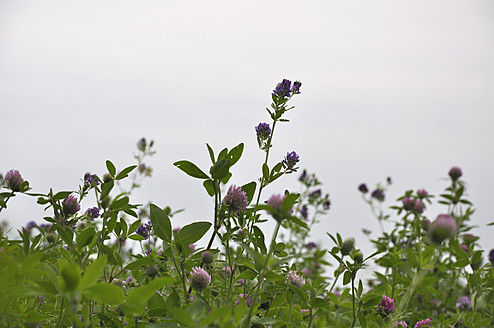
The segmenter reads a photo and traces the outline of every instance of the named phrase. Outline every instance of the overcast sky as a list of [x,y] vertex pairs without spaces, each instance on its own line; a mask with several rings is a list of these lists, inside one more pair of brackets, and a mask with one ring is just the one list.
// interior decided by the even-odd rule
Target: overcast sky
[[[325,231],[356,237],[358,247],[370,248],[360,228],[369,228],[376,238],[379,228],[356,188],[363,181],[371,187],[391,176],[394,182],[387,194],[387,207],[407,189],[425,188],[435,195],[448,185],[444,179],[451,166],[460,166],[468,183],[468,195],[478,210],[472,218],[485,249],[493,248],[492,229],[484,226],[494,220],[494,63],[494,3],[490,1],[375,1],[347,2],[323,1],[172,1],[0,1],[0,173],[17,168],[37,193],[53,190],[76,190],[85,171],[103,175],[107,158],[121,168],[132,164],[136,140],[142,137],[155,140],[157,154],[147,163],[154,168],[153,178],[145,182],[133,199],[134,203],[152,201],[158,205],[187,210],[175,218],[176,227],[195,220],[212,220],[212,201],[197,180],[191,179],[171,164],[187,158],[206,170],[210,163],[205,143],[218,150],[245,142],[244,156],[234,169],[231,182],[239,185],[258,179],[264,154],[257,149],[254,126],[269,119],[266,112],[273,87],[283,78],[302,81],[302,94],[292,99],[296,107],[285,116],[292,121],[277,128],[270,164],[274,164],[293,149],[301,156],[300,167],[316,173],[331,197],[332,208],[312,235],[324,248],[333,246]],[[32,219],[40,223],[45,215],[34,199],[22,196],[14,198],[0,215],[16,229]],[[265,190],[264,199],[287,188],[298,192],[297,174],[282,178]],[[437,206],[425,213],[432,219],[447,209]]]

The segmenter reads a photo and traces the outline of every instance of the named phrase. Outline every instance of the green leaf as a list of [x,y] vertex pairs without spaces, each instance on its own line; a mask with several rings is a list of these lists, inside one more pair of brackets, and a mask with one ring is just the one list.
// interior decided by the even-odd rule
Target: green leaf
[[144,266],[153,265],[154,263],[153,259],[151,257],[147,256],[145,256],[135,261],[130,263],[125,266],[125,270],[129,270],[133,271],[139,269]]
[[348,285],[346,284],[350,283],[351,279],[351,275],[350,271],[345,271],[343,279],[343,285]]
[[73,232],[70,228],[64,227],[63,227],[60,225],[56,225],[55,227],[60,236],[64,241],[65,243],[71,247],[73,246],[72,241],[73,243],[73,237],[74,233]]
[[24,286],[15,286],[13,287],[7,287],[2,293],[4,297],[11,298],[15,298],[30,297],[37,296],[41,294],[41,292],[37,290],[32,287]]
[[112,177],[114,177],[116,173],[116,168],[113,163],[109,160],[106,161],[106,166],[108,170],[108,171]]
[[251,322],[254,324],[259,324],[263,326],[271,326],[277,323],[278,322],[277,320],[265,317],[261,317],[253,316]]
[[287,194],[283,200],[281,207],[281,211],[284,212],[288,212],[288,211],[296,202],[300,194]]
[[150,208],[150,218],[155,234],[164,241],[170,244],[171,240],[172,232],[171,223],[166,212],[157,206],[151,203]]
[[129,197],[125,196],[120,198],[118,197],[116,197],[112,202],[112,209],[117,211],[122,209],[128,205],[129,203]]
[[96,233],[95,229],[93,227],[89,227],[78,234],[76,238],[76,244],[78,248],[82,248],[90,244],[94,237]]
[[208,314],[201,322],[200,325],[202,326],[206,326],[212,324],[216,321],[222,322],[226,319],[228,319],[231,315],[231,310],[232,310],[231,306],[225,306],[227,307],[216,308],[212,310]]
[[99,279],[103,274],[104,270],[107,260],[107,256],[105,255],[101,255],[101,256],[94,260],[84,272],[84,274],[82,278],[82,287],[83,289],[97,283]]
[[240,159],[243,152],[244,146],[243,142],[242,144],[241,142],[240,144],[230,150],[228,154],[228,158],[229,158],[231,162],[230,166],[232,166]]
[[85,289],[84,292],[88,298],[95,298],[101,301],[106,304],[113,305],[117,305],[123,303],[125,297],[124,293],[121,288],[113,284],[109,283],[105,283],[101,284],[96,284]]
[[209,222],[195,222],[181,228],[179,232],[176,234],[176,238],[181,241],[188,245],[192,244],[196,242],[202,238],[210,228],[212,224]]
[[134,170],[137,166],[138,165],[134,165],[130,166],[121,171],[116,177],[116,178],[114,179],[119,180],[126,178],[130,172]]
[[203,185],[209,195],[209,196],[213,197],[215,193],[214,188],[214,184],[212,180],[208,179],[203,182]]
[[100,200],[102,200],[107,196],[108,196],[110,192],[114,186],[114,181],[112,180],[108,181],[110,182],[103,183],[101,187],[101,191]]
[[185,327],[197,327],[197,325],[192,318],[191,314],[187,311],[179,308],[177,308],[172,311],[175,316],[174,321]]
[[55,200],[59,200],[63,199],[72,194],[72,192],[70,191],[61,191],[57,193],[53,196],[54,201]]
[[157,278],[151,281],[150,281],[148,285],[142,285],[135,288],[131,290],[128,294],[126,304],[134,313],[143,311],[139,309],[143,303],[149,299],[156,291],[164,287],[164,286],[173,284],[176,280],[172,277],[163,277],[161,278]]
[[172,164],[174,165],[190,176],[195,178],[204,179],[208,179],[209,177],[201,170],[194,164],[192,162],[185,160],[181,160],[183,161],[178,161]]
[[210,145],[206,143],[206,147],[207,146],[211,161],[214,165],[215,162],[215,158],[213,149],[209,146]]
[[241,187],[241,189],[246,193],[248,200],[249,205],[254,196],[256,188],[256,182],[254,181],[251,182],[246,184]]
[[71,263],[63,267],[61,271],[61,281],[62,289],[70,292],[76,290],[79,285],[81,280],[81,276],[80,269],[79,265],[75,263]]
[[220,180],[224,178],[228,175],[230,166],[231,166],[231,161],[227,159],[221,159],[223,160],[218,160],[211,168],[210,172],[213,179],[218,179]]

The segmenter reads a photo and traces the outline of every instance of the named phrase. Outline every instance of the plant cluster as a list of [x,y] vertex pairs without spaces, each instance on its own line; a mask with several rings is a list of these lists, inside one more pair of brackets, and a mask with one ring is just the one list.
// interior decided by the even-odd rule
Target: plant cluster
[[[385,231],[373,241],[377,251],[364,256],[353,237],[344,238],[337,232],[328,233],[328,243],[323,246],[310,241],[310,231],[331,208],[330,196],[323,191],[316,175],[303,170],[299,177],[301,192],[279,189],[279,194],[263,195],[264,188],[286,175],[298,172],[300,156],[291,150],[273,164],[269,163],[275,127],[288,121],[285,114],[294,108],[288,102],[301,92],[301,83],[284,79],[272,91],[272,104],[267,110],[271,122],[261,122],[254,128],[259,148],[265,154],[258,179],[244,183],[235,180],[230,170],[241,158],[245,146],[241,144],[216,152],[206,143],[211,165],[207,171],[187,160],[176,161],[173,165],[199,182],[214,202],[210,221],[199,221],[180,227],[174,225],[174,213],[169,207],[153,204],[132,204],[131,194],[153,170],[144,161],[154,154],[153,143],[143,138],[137,144],[136,164],[120,170],[110,161],[106,161],[107,172],[101,175],[85,173],[77,190],[35,193],[17,170],[9,170],[0,180],[0,212],[7,209],[8,200],[18,195],[34,197],[47,213],[42,222],[30,222],[18,232],[19,238],[10,237],[4,225],[0,233],[0,278],[5,286],[0,291],[0,325],[7,327],[347,327],[494,327],[494,251],[489,252],[489,262],[483,263],[483,252],[477,244],[478,238],[470,233],[470,221],[474,211],[471,202],[465,198],[466,186],[461,169],[454,166],[449,172],[449,185],[437,200],[445,209],[437,218],[427,217],[427,207],[432,204],[435,197],[424,190],[408,190],[392,208],[396,221],[392,231]],[[389,180],[386,185],[379,185],[371,193],[365,183],[357,187],[380,223],[392,218],[381,210]],[[359,277],[371,259],[379,268],[370,280],[364,281]],[[275,226],[272,236],[264,236],[263,223],[272,220]],[[83,200],[92,206],[82,209]]]

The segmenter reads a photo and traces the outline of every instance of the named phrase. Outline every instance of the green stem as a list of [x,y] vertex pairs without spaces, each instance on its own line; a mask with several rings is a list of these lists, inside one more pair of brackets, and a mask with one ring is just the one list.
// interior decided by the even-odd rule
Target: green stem
[[354,283],[355,279],[354,274],[352,271],[352,303],[353,319],[351,327],[353,328],[355,324],[356,319],[355,306],[355,297],[354,288],[355,290]]
[[215,194],[215,199],[214,220],[214,230],[207,247],[207,250],[210,250],[215,237],[218,231],[221,226],[221,224],[218,220],[218,216],[219,196],[219,184],[218,180],[215,179],[213,182]]
[[9,199],[14,195],[14,191],[11,191],[11,192],[8,196],[6,200],[5,200],[0,208],[0,213],[4,208],[5,206],[6,208],[6,205]]
[[56,328],[62,327],[65,315],[65,299],[62,295],[62,301],[61,301],[59,317],[55,327]]
[[290,306],[288,314],[288,320],[290,320],[290,317],[293,305],[294,298],[295,296],[293,292],[290,294],[292,295],[291,299]]

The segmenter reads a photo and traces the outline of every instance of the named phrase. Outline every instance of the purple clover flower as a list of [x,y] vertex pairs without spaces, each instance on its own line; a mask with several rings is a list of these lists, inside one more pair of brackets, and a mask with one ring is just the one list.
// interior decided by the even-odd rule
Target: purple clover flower
[[412,210],[414,206],[414,202],[411,198],[407,197],[406,197],[402,199],[403,208],[408,211]]
[[419,200],[415,200],[414,204],[413,205],[413,211],[420,213],[420,214],[423,213],[424,209],[424,204]]
[[236,185],[231,185],[226,195],[223,200],[223,204],[228,206],[230,212],[237,214],[244,213],[248,205],[248,198],[245,192],[239,187],[234,186]]
[[426,319],[419,321],[414,325],[414,328],[420,328],[426,326],[432,326],[431,321],[431,319],[427,318]]
[[305,181],[307,178],[307,171],[304,169],[302,173],[298,179],[301,182],[305,182]]
[[63,213],[67,215],[71,215],[76,213],[80,210],[80,206],[76,198],[72,195],[68,195],[62,202],[62,209]]
[[191,279],[190,281],[192,289],[196,290],[196,291],[200,292],[207,288],[208,286],[211,282],[211,277],[203,268],[197,267],[193,267],[192,270],[191,275]]
[[424,189],[420,189],[419,191],[418,189],[416,193],[418,197],[422,199],[423,198],[427,197],[428,196],[428,192]]
[[291,270],[293,271],[289,271],[289,273],[287,277],[287,279],[290,283],[299,288],[302,288],[305,284],[305,280],[302,276],[298,275],[295,271]]
[[240,298],[245,299],[245,300],[247,307],[250,307],[252,303],[253,300],[252,297],[246,297],[242,292],[240,295],[239,293],[239,298],[235,301],[236,305],[240,305]]
[[385,199],[385,195],[383,190],[378,188],[379,189],[375,189],[372,193],[371,196],[377,200],[381,202],[383,202]]
[[449,172],[448,174],[451,178],[454,181],[458,180],[462,175],[462,171],[461,168],[457,167],[452,167]]
[[393,328],[406,328],[408,327],[406,322],[404,321],[396,321],[395,323],[394,321]]
[[319,198],[322,194],[322,193],[321,189],[318,189],[314,191],[309,194],[309,198]]
[[472,303],[468,296],[461,296],[457,299],[456,306],[460,311],[465,311],[471,309],[472,305]]
[[97,207],[91,207],[93,208],[88,208],[85,213],[85,217],[86,216],[91,220],[93,220],[99,217],[100,215],[99,208]]
[[266,140],[270,137],[271,133],[271,129],[268,123],[259,123],[259,125],[255,127],[256,133],[258,138],[262,140]]
[[296,81],[293,83],[292,90],[291,88],[292,95],[299,94],[300,94],[300,88],[302,84],[300,81]]
[[273,218],[279,221],[283,220],[286,216],[291,215],[293,212],[293,208],[291,208],[286,212],[282,212],[281,209],[283,201],[284,200],[286,196],[277,194],[278,195],[272,195],[266,203],[274,209],[269,211]]
[[299,161],[299,157],[295,151],[291,151],[293,152],[287,152],[287,154],[283,161],[282,162],[283,166],[287,171],[286,173],[296,172],[298,169],[298,167],[295,167],[296,165]]
[[457,229],[457,225],[456,220],[447,214],[440,214],[434,222],[432,222],[429,228],[429,233],[431,238],[435,243],[440,244],[444,240],[451,237],[456,233]]
[[380,303],[376,306],[376,310],[380,316],[381,315],[382,317],[386,317],[388,316],[394,311],[395,307],[394,300],[384,295],[382,295],[382,299]]
[[10,170],[5,174],[4,178],[3,178],[8,188],[15,192],[19,192],[20,191],[20,187],[21,185],[24,181],[20,174],[18,170]]
[[359,185],[358,190],[364,194],[368,192],[368,189],[365,183],[363,183]]

